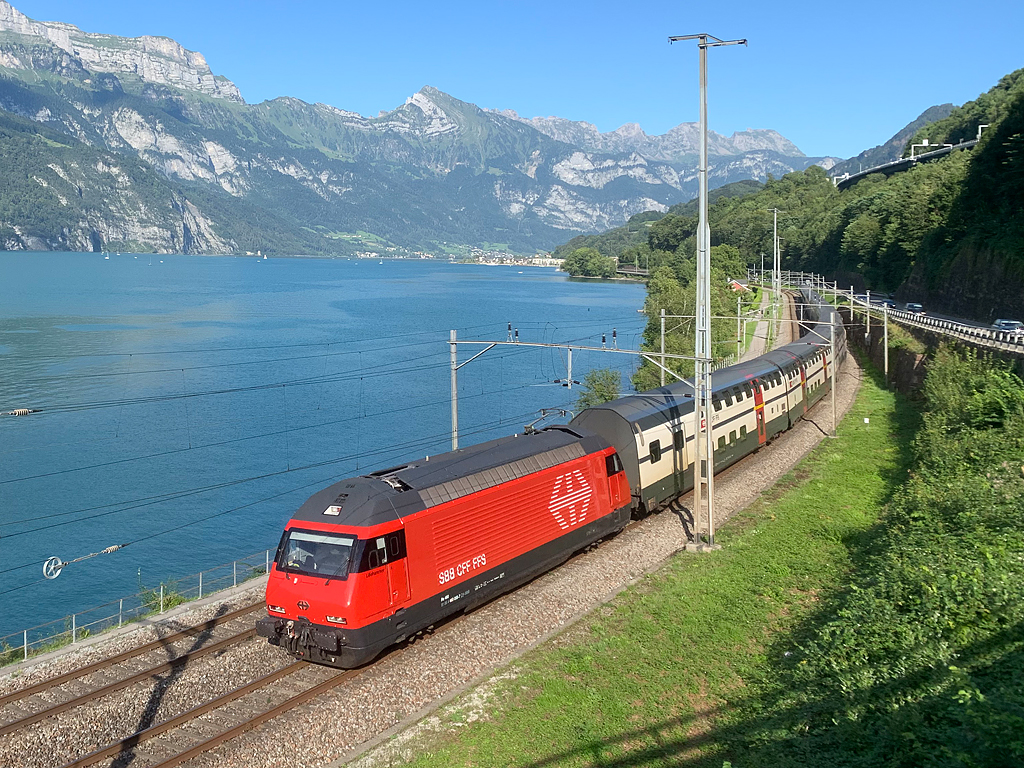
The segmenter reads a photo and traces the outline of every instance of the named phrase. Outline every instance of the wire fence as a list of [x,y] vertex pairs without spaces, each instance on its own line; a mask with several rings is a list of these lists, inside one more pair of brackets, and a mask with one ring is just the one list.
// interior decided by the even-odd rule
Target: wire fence
[[268,549],[200,572],[164,582],[156,587],[74,613],[63,618],[0,637],[0,666],[18,662],[85,639],[108,630],[152,616],[162,614],[175,606],[201,598],[261,576],[269,572],[272,551]]

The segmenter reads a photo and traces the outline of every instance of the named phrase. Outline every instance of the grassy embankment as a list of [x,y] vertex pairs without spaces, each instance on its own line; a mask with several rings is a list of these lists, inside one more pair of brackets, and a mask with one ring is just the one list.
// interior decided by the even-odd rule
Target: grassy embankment
[[589,619],[515,664],[512,678],[495,684],[484,720],[460,726],[463,710],[451,708],[441,718],[449,728],[428,738],[413,765],[520,766],[732,766],[1018,765],[1024,763],[1024,529],[1019,517],[1024,499],[1024,384],[1010,375],[941,352],[926,389],[926,413],[881,388],[876,377],[868,377],[836,440],[824,442],[796,471],[719,533],[722,551],[700,556],[679,556]]
[[[726,710],[746,694],[746,682],[769,667],[769,645],[776,636],[794,627],[825,591],[838,589],[855,566],[882,506],[905,474],[902,460],[915,417],[911,409],[868,378],[836,441],[827,441],[763,499],[732,520],[717,536],[724,549],[703,556],[682,555],[620,596],[594,618],[578,625],[557,643],[545,645],[516,664],[517,676],[496,689],[491,719],[461,728],[414,761],[415,765],[533,766],[552,765],[637,765],[702,762],[722,749],[714,733]],[[721,767],[721,757],[706,763]]]

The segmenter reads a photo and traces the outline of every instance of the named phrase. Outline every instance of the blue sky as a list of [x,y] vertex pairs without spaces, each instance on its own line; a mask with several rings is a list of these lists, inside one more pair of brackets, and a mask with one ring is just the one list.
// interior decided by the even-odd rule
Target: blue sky
[[484,107],[514,109],[523,116],[552,115],[591,122],[604,132],[635,121],[649,134],[661,134],[678,123],[697,120],[697,52],[692,43],[667,44],[667,36],[705,32],[724,38],[748,37],[751,45],[709,51],[709,120],[712,129],[725,134],[748,128],[774,128],[808,154],[847,157],[884,141],[930,105],[947,102],[961,104],[991,87],[1001,76],[1024,65],[1024,1],[926,2],[718,2],[519,2],[280,2],[217,0],[144,3],[137,0],[14,0],[13,5],[34,19],[68,21],[87,31],[129,36],[163,34],[206,56],[214,72],[233,79],[249,103],[286,95],[371,115],[396,107],[425,84]]

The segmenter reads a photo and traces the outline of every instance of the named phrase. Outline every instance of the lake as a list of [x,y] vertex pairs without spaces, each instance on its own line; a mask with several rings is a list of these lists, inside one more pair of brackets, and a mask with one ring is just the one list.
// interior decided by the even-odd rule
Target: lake
[[[505,341],[510,321],[523,341],[599,345],[617,329],[620,348],[638,348],[645,288],[638,284],[572,280],[554,269],[452,264],[434,261],[120,255],[63,253],[0,253],[0,411],[31,407],[39,413],[0,419],[0,636],[49,620],[274,546],[290,513],[316,490],[344,478],[451,449],[449,329],[461,339]],[[460,445],[520,432],[546,408],[573,408],[578,392],[551,382],[566,378],[566,352],[555,349],[496,347],[459,371]],[[625,387],[638,361],[630,356],[577,351],[572,355],[574,380],[593,367],[618,367]],[[66,561],[128,541],[126,549],[69,565],[56,580],[42,581],[42,562],[53,555]],[[459,362],[466,361],[483,346],[459,346]]]

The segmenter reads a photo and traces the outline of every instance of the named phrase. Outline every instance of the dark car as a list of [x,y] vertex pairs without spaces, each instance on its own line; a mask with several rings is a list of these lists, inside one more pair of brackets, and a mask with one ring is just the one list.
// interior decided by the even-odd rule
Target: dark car
[[925,314],[925,311],[923,307],[920,303],[906,303],[906,311],[912,314]]

